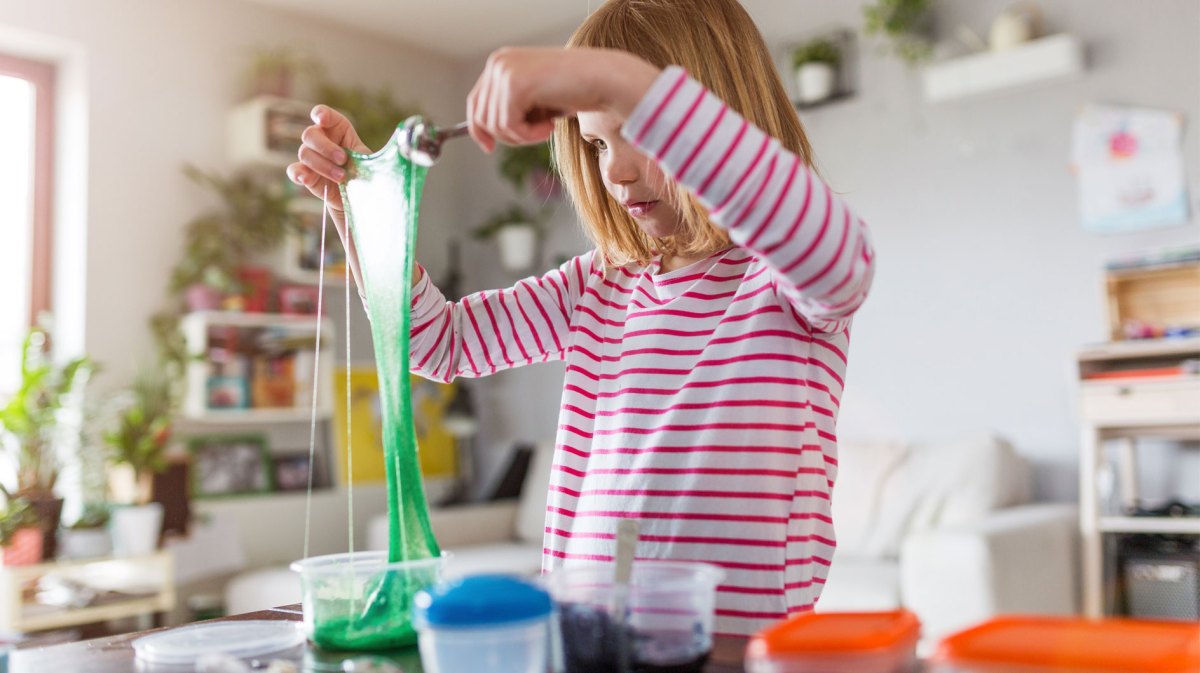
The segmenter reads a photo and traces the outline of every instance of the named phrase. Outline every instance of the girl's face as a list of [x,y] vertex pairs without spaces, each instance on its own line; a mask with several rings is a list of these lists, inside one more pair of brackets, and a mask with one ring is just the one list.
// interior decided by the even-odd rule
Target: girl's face
[[633,218],[644,232],[652,237],[661,238],[673,235],[678,228],[681,218],[666,196],[672,185],[655,161],[632,146],[620,134],[623,118],[607,112],[586,112],[577,114],[582,139],[591,146],[607,191]]

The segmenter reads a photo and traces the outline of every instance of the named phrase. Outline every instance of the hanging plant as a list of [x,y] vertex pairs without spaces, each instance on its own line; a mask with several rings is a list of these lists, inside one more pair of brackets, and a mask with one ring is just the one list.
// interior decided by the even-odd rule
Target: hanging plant
[[553,161],[549,143],[545,142],[531,145],[513,146],[503,146],[500,156],[499,171],[502,177],[511,184],[520,194],[529,189],[543,200],[558,196],[561,192],[561,186],[553,168]]
[[899,57],[910,65],[916,65],[928,59],[933,54],[933,46],[925,34],[927,29],[930,16],[929,12],[934,0],[875,0],[864,7],[865,31],[868,35],[880,35],[891,41],[891,48]]

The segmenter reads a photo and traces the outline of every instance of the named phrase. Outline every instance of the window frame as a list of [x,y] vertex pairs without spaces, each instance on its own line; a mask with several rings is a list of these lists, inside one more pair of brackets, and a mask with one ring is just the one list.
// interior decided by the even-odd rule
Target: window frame
[[55,130],[55,96],[56,70],[53,64],[23,58],[0,52],[0,74],[25,80],[31,83],[35,89],[33,191],[33,219],[31,235],[31,259],[29,285],[29,305],[28,326],[36,325],[39,314],[52,309],[53,217]]

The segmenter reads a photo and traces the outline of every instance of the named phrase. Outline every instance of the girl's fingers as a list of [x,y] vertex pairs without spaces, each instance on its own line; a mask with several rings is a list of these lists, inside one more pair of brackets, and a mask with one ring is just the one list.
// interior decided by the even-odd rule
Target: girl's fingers
[[301,138],[303,145],[330,159],[333,163],[340,166],[346,162],[347,156],[344,150],[327,136],[319,126],[309,126],[302,133]]
[[310,146],[305,145],[300,148],[298,153],[301,163],[322,177],[339,184],[345,177],[345,170],[334,164],[331,160],[315,151]]
[[490,63],[477,82],[469,100],[468,120],[470,124],[469,131],[471,136],[484,151],[489,153],[495,148],[495,139],[486,125],[487,108],[489,104],[489,91],[491,83]]

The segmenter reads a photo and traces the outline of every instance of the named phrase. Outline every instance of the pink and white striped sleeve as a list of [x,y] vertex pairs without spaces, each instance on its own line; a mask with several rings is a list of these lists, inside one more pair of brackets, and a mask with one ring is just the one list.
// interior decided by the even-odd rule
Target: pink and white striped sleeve
[[424,271],[413,292],[410,339],[410,371],[432,380],[448,382],[459,376],[472,378],[531,363],[562,360],[566,351],[573,308],[589,273],[592,253],[588,252],[539,277],[529,277],[506,289],[485,291],[469,295],[458,301],[447,301]]
[[867,227],[798,156],[740,116],[676,65],[664,70],[621,129],[624,137],[645,153],[655,158],[667,173],[699,197],[715,223],[727,229],[733,241],[759,258],[774,272],[776,288],[809,324],[822,331],[839,332],[866,297],[872,280],[874,255]]

